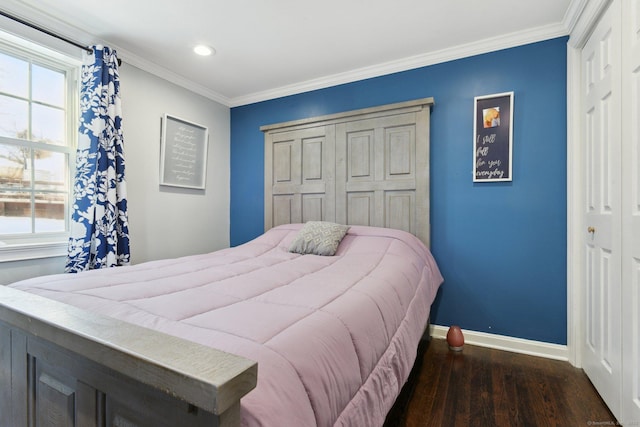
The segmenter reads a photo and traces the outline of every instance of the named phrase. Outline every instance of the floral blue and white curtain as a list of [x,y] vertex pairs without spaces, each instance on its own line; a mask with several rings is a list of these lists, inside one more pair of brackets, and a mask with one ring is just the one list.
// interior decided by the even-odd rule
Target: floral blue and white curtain
[[72,206],[71,231],[65,272],[74,272],[102,268],[129,264],[130,257],[125,174],[121,109],[120,86],[116,52],[104,46],[93,46],[93,53],[82,68],[80,103],[81,113]]

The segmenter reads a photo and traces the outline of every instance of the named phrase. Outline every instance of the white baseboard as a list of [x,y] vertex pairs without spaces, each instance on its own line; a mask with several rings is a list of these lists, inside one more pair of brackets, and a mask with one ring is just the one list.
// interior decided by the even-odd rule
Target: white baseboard
[[[566,345],[561,345],[499,335],[467,330],[462,330],[466,344],[474,345],[508,351],[558,360],[568,361],[568,349]],[[438,338],[445,339],[448,331],[449,327],[436,325],[431,325],[430,330],[432,338]]]

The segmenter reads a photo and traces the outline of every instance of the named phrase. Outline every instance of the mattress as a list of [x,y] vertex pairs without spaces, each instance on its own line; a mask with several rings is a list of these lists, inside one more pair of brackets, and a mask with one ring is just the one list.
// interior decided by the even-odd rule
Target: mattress
[[289,252],[288,248],[302,225],[290,224],[276,227],[248,243],[211,253],[75,274],[46,276],[15,283],[13,287],[239,355],[258,362],[258,386],[241,400],[242,426],[380,426],[408,377],[415,359],[418,343],[428,319],[431,304],[443,279],[429,250],[414,235],[396,230],[352,225],[333,256],[302,255]]

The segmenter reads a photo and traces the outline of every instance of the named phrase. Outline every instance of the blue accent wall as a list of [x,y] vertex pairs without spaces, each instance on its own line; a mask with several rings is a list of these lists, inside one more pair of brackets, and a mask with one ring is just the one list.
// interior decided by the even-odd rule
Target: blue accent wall
[[[231,208],[230,241],[233,246],[243,243],[263,233],[264,139],[259,126],[298,119],[432,96],[436,102],[431,115],[431,249],[445,279],[434,304],[431,319],[433,324],[446,325],[458,324],[465,329],[566,345],[567,318],[566,243],[566,36],[541,42],[249,105],[231,108]],[[513,162],[513,182],[472,183],[474,96],[514,91]]]

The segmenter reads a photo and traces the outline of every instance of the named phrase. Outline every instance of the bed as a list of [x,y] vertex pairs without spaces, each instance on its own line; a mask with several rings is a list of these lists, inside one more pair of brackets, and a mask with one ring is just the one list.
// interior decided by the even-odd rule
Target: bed
[[[72,275],[58,275],[35,278],[0,289],[0,426],[35,425],[68,426],[284,426],[381,425],[409,375],[437,290],[443,280],[428,249],[428,181],[417,154],[424,154],[424,121],[433,100],[424,100],[270,126],[265,133],[265,230],[264,234],[240,246],[211,253]],[[314,250],[300,249],[300,239],[311,225],[336,227],[335,221],[346,225],[331,255],[316,255]],[[371,163],[372,175],[383,178],[375,185],[365,183],[362,167],[347,154],[364,155]],[[376,154],[387,152],[391,173],[375,172]],[[381,135],[382,147],[388,143],[397,149],[377,149],[376,135]],[[305,159],[305,152],[323,164]]]

